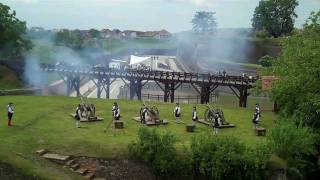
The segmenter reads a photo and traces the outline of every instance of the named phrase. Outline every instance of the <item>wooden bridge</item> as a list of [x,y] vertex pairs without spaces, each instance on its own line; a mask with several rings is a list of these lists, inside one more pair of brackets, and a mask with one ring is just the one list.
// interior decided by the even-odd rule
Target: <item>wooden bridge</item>
[[200,94],[200,103],[209,103],[210,95],[217,87],[222,86],[229,87],[238,98],[240,107],[246,107],[247,105],[248,89],[252,88],[257,79],[256,77],[240,76],[230,76],[226,74],[219,75],[213,74],[186,73],[182,72],[149,71],[145,70],[139,70],[129,69],[125,70],[96,68],[80,67],[61,67],[49,65],[42,65],[41,70],[48,73],[57,73],[67,83],[67,95],[70,95],[72,91],[76,91],[78,96],[80,96],[80,90],[81,82],[84,78],[88,78],[94,82],[97,87],[98,92],[96,97],[99,98],[104,90],[106,94],[106,98],[109,98],[110,86],[116,79],[122,79],[124,83],[128,85],[130,90],[130,99],[132,99],[136,96],[140,101],[142,96],[141,91],[142,87],[147,83],[151,81],[155,82],[164,93],[164,102],[174,102],[175,90],[180,87],[184,83],[188,83]]

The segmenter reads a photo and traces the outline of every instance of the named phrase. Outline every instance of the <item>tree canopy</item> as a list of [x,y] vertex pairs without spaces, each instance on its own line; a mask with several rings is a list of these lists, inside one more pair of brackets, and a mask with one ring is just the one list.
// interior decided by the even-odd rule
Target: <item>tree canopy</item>
[[297,0],[261,0],[255,10],[254,15],[252,19],[252,25],[254,29],[259,31],[263,30],[268,32],[271,36],[277,37],[282,36],[280,35],[291,33],[294,28],[295,17],[296,18],[297,18],[297,14],[295,13],[295,9],[298,5],[299,4]]
[[0,57],[18,56],[26,50],[30,49],[31,47],[31,42],[26,38],[24,36],[26,33],[27,28],[26,27],[26,22],[21,21],[17,18],[16,17],[16,12],[11,10],[9,6],[0,3]]
[[57,45],[60,45],[70,47],[76,49],[81,49],[83,46],[84,41],[81,35],[81,32],[78,30],[71,31],[67,30],[63,30],[58,32],[57,32],[55,40]]
[[192,22],[193,26],[193,30],[198,33],[202,33],[209,34],[214,33],[217,26],[216,20],[214,16],[215,14],[215,12],[198,11],[194,16],[191,22]]
[[303,29],[297,32],[292,36],[284,39],[282,43],[283,49],[282,53],[269,69],[269,73],[279,76],[280,79],[274,86],[271,93],[274,100],[276,100],[281,110],[283,116],[288,117],[293,117],[293,118],[303,122],[312,127],[320,128],[320,52],[320,11],[316,13],[312,13],[310,18],[306,22]]

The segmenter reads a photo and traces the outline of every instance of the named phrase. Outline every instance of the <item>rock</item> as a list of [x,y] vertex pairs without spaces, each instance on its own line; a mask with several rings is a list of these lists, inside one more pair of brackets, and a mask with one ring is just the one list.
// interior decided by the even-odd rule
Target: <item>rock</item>
[[79,164],[73,164],[71,167],[72,170],[77,171],[75,170],[79,169],[80,165],[79,167]]
[[75,164],[75,160],[69,160],[66,164],[67,166],[71,166],[71,165]]
[[85,175],[88,171],[88,169],[84,168],[78,168],[80,169],[76,170],[76,172],[82,175]]
[[41,150],[37,150],[36,153],[37,154],[41,156],[45,154],[46,152],[47,154],[47,150],[43,149],[39,149]]
[[47,153],[42,156],[43,157],[47,159],[54,160],[63,161],[67,161],[70,157],[71,156],[67,156],[58,154]]
[[92,180],[93,179],[95,175],[92,173],[88,173],[83,177],[88,180]]

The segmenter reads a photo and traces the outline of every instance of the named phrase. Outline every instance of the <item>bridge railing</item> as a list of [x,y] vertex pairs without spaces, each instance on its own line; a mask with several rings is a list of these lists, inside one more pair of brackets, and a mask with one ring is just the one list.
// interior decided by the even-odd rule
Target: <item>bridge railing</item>
[[53,71],[63,72],[67,72],[85,74],[91,73],[92,74],[124,74],[137,76],[148,77],[158,77],[164,79],[169,79],[190,80],[214,82],[220,81],[223,82],[236,82],[253,83],[257,81],[259,77],[248,76],[244,75],[240,76],[231,75],[223,74],[225,75],[220,74],[206,73],[208,74],[195,73],[177,72],[167,71],[145,70],[129,69],[121,70],[113,68],[94,67],[76,66],[59,66],[47,64],[41,64],[41,69],[44,71],[48,71],[55,72]]

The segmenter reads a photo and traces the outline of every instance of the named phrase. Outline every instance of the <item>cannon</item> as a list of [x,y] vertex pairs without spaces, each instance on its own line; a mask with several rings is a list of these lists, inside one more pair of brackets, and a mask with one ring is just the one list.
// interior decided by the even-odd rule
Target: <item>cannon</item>
[[[80,106],[80,112],[81,118],[80,116],[80,121],[84,122],[95,121],[100,121],[104,119],[96,116],[96,108],[94,104],[90,103],[87,97],[80,96],[81,103],[79,104]],[[74,117],[76,117],[76,115],[74,114],[71,115]]]
[[160,119],[160,116],[158,108],[156,106],[146,105],[146,103],[143,103],[142,107],[140,109],[139,113],[139,117],[133,117],[133,120],[137,121],[135,122],[143,123],[149,126],[154,125],[164,125],[168,124],[168,121]]
[[87,97],[82,97],[82,96],[80,97],[81,101],[81,105],[80,103],[81,109],[81,114],[82,118],[89,120],[96,120],[97,118],[95,114],[96,113],[96,109],[94,104],[89,103],[89,101]]
[[218,115],[220,120],[219,124],[219,128],[226,128],[235,127],[235,125],[234,124],[230,124],[225,118],[224,113],[221,109],[212,107],[210,104],[207,104],[207,108],[204,113],[204,119],[199,119],[198,122],[211,126],[214,124],[215,113],[216,114]]
[[148,116],[149,116],[151,121],[159,120],[160,119],[159,114],[158,108],[155,106],[148,106],[144,104],[143,103],[143,107],[140,108],[140,120],[142,120],[144,115],[144,113],[145,109]]

